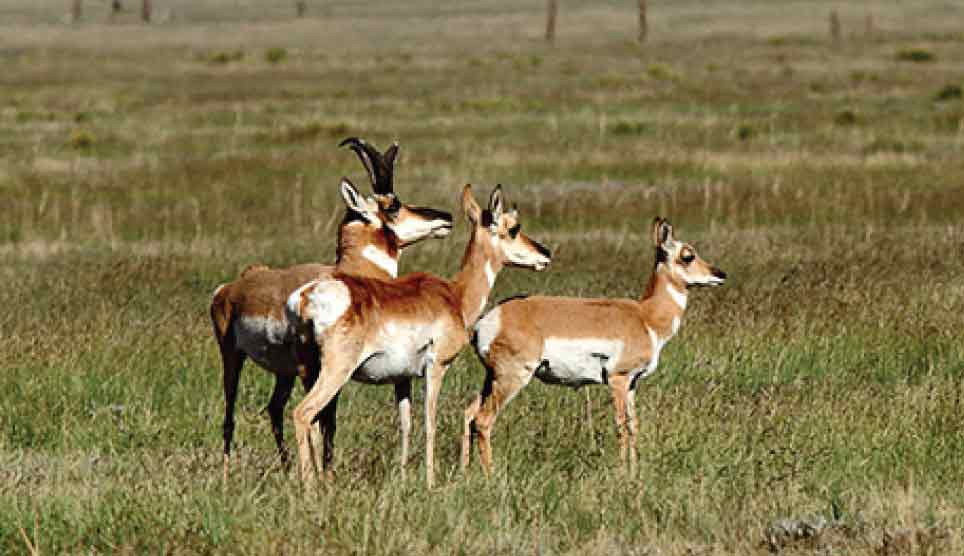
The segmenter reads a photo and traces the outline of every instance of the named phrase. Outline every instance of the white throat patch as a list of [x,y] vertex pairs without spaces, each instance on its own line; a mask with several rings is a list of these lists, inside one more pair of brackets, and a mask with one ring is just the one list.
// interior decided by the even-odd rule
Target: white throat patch
[[367,245],[362,252],[362,256],[389,274],[393,278],[397,278],[398,268],[398,264],[396,259],[390,256],[373,245]]
[[491,288],[493,287],[496,280],[496,275],[489,261],[486,261],[484,269],[486,277],[488,282],[488,286]]
[[674,287],[670,284],[666,284],[666,288],[674,302],[678,305],[681,310],[685,310],[687,302],[687,293],[679,291]]
[[651,328],[647,326],[648,334],[652,343],[652,356],[642,376],[644,378],[652,374],[656,369],[658,365],[660,352],[662,348],[669,339],[660,339],[655,331]]

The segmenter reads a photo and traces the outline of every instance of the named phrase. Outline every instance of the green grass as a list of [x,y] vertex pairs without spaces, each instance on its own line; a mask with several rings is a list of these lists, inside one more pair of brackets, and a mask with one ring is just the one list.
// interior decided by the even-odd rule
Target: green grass
[[[964,377],[960,314],[964,308],[964,159],[960,156],[964,115],[952,88],[964,80],[961,8],[945,2],[871,2],[877,33],[861,38],[864,8],[840,11],[845,41],[830,43],[824,17],[833,3],[740,2],[717,6],[691,0],[652,7],[650,43],[636,46],[630,2],[562,6],[555,45],[541,43],[543,3],[386,3],[310,5],[308,19],[293,21],[294,3],[270,2],[258,13],[228,0],[165,3],[168,22],[144,28],[133,11],[107,26],[106,3],[91,3],[81,24],[59,26],[64,3],[0,1],[4,33],[0,82],[0,439],[0,553],[653,554],[956,554],[964,551]],[[412,463],[404,473],[397,469],[398,435],[390,388],[350,385],[341,399],[335,482],[307,494],[294,473],[279,469],[264,412],[273,380],[250,362],[241,377],[233,480],[221,483],[222,376],[207,314],[211,291],[253,261],[279,265],[333,259],[339,176],[366,182],[355,156],[334,146],[348,134],[402,146],[396,181],[402,200],[454,211],[462,183],[473,182],[481,193],[502,182],[509,201],[518,203],[525,231],[554,249],[554,266],[545,274],[508,269],[500,275],[493,300],[522,292],[591,296],[638,296],[653,264],[649,225],[656,214],[672,218],[679,236],[732,276],[726,287],[694,293],[682,332],[665,348],[658,373],[639,386],[640,469],[634,477],[620,469],[607,390],[574,391],[533,383],[510,405],[495,427],[496,475],[457,472],[463,408],[482,383],[482,369],[469,350],[452,365],[443,389],[436,454],[440,486],[426,491],[418,393]],[[406,251],[401,271],[455,272],[465,242],[461,225],[452,238]],[[814,537],[769,543],[769,524],[816,514],[833,523]],[[898,61],[901,52],[929,52],[929,64]]]

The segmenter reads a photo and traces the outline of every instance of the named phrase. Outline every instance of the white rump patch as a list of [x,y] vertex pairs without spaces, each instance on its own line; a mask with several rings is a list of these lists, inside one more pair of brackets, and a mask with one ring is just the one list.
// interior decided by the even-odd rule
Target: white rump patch
[[501,307],[496,307],[477,322],[475,326],[476,338],[476,346],[479,353],[482,357],[487,357],[492,343],[499,334],[501,329]]
[[606,382],[606,375],[620,359],[624,347],[622,341],[600,338],[563,338],[549,337],[544,340],[542,360],[546,362],[537,369],[536,376],[544,382],[577,387],[587,384],[600,384]]
[[[286,312],[290,324],[299,330],[305,322],[313,321],[315,338],[321,337],[326,329],[336,322],[346,311],[351,302],[351,297],[348,288],[339,280],[326,280],[324,281],[313,281],[300,287],[290,295],[286,304]],[[299,311],[304,291],[307,298],[303,311]]]
[[674,301],[680,308],[680,309],[685,310],[687,302],[687,294],[678,290],[670,284],[666,284],[666,288],[668,292]]
[[218,294],[227,284],[222,284],[218,286],[217,286],[214,291],[211,298],[215,298]]
[[362,256],[389,274],[393,278],[397,278],[398,268],[398,263],[396,259],[390,256],[373,245],[367,245],[362,252]]

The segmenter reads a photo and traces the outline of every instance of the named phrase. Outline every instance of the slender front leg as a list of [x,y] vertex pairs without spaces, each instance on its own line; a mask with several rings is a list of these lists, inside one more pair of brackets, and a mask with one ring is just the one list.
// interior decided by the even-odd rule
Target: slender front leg
[[426,449],[426,475],[428,488],[432,488],[434,483],[434,446],[436,423],[437,403],[443,379],[448,365],[433,361],[429,367],[426,374],[425,411]]
[[627,423],[629,434],[629,445],[630,469],[631,475],[635,477],[637,466],[638,452],[637,436],[638,426],[635,403],[635,388],[631,384],[626,393],[625,403],[627,418]]
[[307,485],[316,480],[317,465],[310,432],[312,423],[319,414],[336,396],[342,387],[347,383],[358,364],[361,348],[361,342],[336,337],[326,342],[325,358],[317,381],[311,390],[295,409],[293,416],[298,446],[301,477]]
[[624,375],[620,375],[614,376],[610,375],[609,383],[611,395],[615,413],[615,422],[620,445],[620,461],[625,465],[627,453],[626,414],[626,392],[628,389],[628,381]]
[[[299,337],[293,344],[292,349],[297,365],[297,373],[300,378],[306,394],[310,391],[318,379],[321,363],[321,352],[316,342],[312,341],[303,341]],[[320,417],[316,422],[317,432],[325,438],[325,446],[329,444],[328,421],[330,416],[327,405]],[[316,431],[312,430],[312,446],[317,449],[317,440]],[[337,397],[331,403],[337,403]]]
[[407,462],[411,424],[411,379],[405,379],[400,382],[395,384],[395,399],[398,411],[401,436],[401,450],[400,462],[403,473]]

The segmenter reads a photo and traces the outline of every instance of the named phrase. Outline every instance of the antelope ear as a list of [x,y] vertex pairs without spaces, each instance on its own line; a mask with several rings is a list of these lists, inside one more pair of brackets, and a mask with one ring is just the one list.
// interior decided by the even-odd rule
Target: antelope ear
[[361,195],[356,188],[347,177],[343,177],[341,181],[341,195],[347,207],[356,212],[364,215],[367,211],[365,204]]
[[498,222],[503,212],[504,203],[501,184],[498,184],[489,197],[489,210],[491,213],[494,222]]
[[471,184],[466,184],[463,189],[462,196],[462,205],[463,211],[470,223],[477,226],[481,220],[482,212],[480,207],[472,195]]
[[673,229],[670,222],[658,216],[654,221],[653,229],[654,235],[654,245],[669,249],[674,241],[673,236]]

